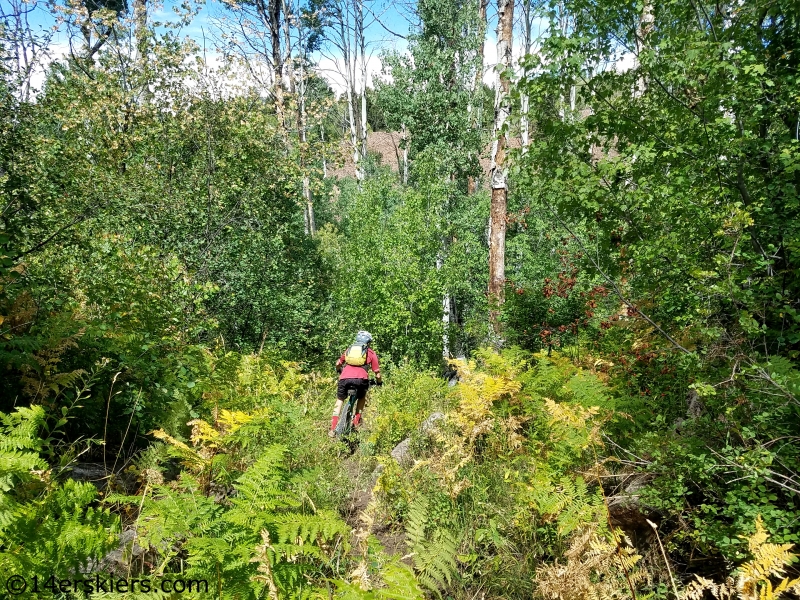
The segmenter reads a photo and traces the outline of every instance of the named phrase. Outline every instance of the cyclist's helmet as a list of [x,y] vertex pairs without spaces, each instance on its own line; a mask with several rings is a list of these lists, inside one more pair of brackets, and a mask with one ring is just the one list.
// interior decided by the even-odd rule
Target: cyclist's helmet
[[356,338],[356,344],[366,344],[371,343],[373,339],[370,333],[366,331],[362,330],[357,333]]

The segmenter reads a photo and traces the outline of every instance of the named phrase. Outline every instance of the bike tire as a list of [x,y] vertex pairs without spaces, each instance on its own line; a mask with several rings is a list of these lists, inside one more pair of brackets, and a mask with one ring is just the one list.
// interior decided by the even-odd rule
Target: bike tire
[[349,397],[347,402],[343,405],[338,424],[335,431],[338,438],[342,438],[350,432],[350,421],[352,417],[351,413],[352,403]]

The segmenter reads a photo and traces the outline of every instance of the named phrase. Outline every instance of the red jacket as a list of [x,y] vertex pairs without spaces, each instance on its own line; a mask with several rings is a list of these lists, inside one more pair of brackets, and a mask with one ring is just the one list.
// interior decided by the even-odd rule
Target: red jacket
[[345,363],[345,353],[342,354],[336,364],[337,367],[344,365],[339,379],[369,379],[369,373],[368,369],[371,369],[375,374],[379,374],[379,363],[377,355],[371,348],[367,348],[367,354],[365,366],[354,366]]

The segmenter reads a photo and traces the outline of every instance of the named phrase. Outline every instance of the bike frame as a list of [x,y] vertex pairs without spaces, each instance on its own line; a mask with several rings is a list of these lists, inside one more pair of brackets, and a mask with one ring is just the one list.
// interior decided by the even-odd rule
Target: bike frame
[[[357,389],[353,388],[347,388],[348,399],[343,403],[340,413],[340,417],[337,425],[335,429],[335,434],[337,438],[344,439],[352,433],[353,429],[352,423],[358,403],[357,396]],[[369,388],[373,387],[377,383],[371,379],[369,381]]]

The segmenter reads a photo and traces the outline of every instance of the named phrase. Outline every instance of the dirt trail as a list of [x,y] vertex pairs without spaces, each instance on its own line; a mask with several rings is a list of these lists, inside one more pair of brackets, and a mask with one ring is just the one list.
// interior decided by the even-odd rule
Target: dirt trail
[[[346,522],[356,530],[363,529],[365,525],[362,515],[366,515],[369,506],[373,499],[373,492],[378,476],[377,469],[365,470],[358,455],[354,454],[343,461],[343,465],[353,485],[353,489],[345,506],[343,516]],[[405,534],[401,531],[393,531],[390,525],[376,520],[372,525],[370,533],[376,537],[383,547],[386,554],[391,556],[396,555],[405,556],[408,552],[408,548],[405,542]]]

